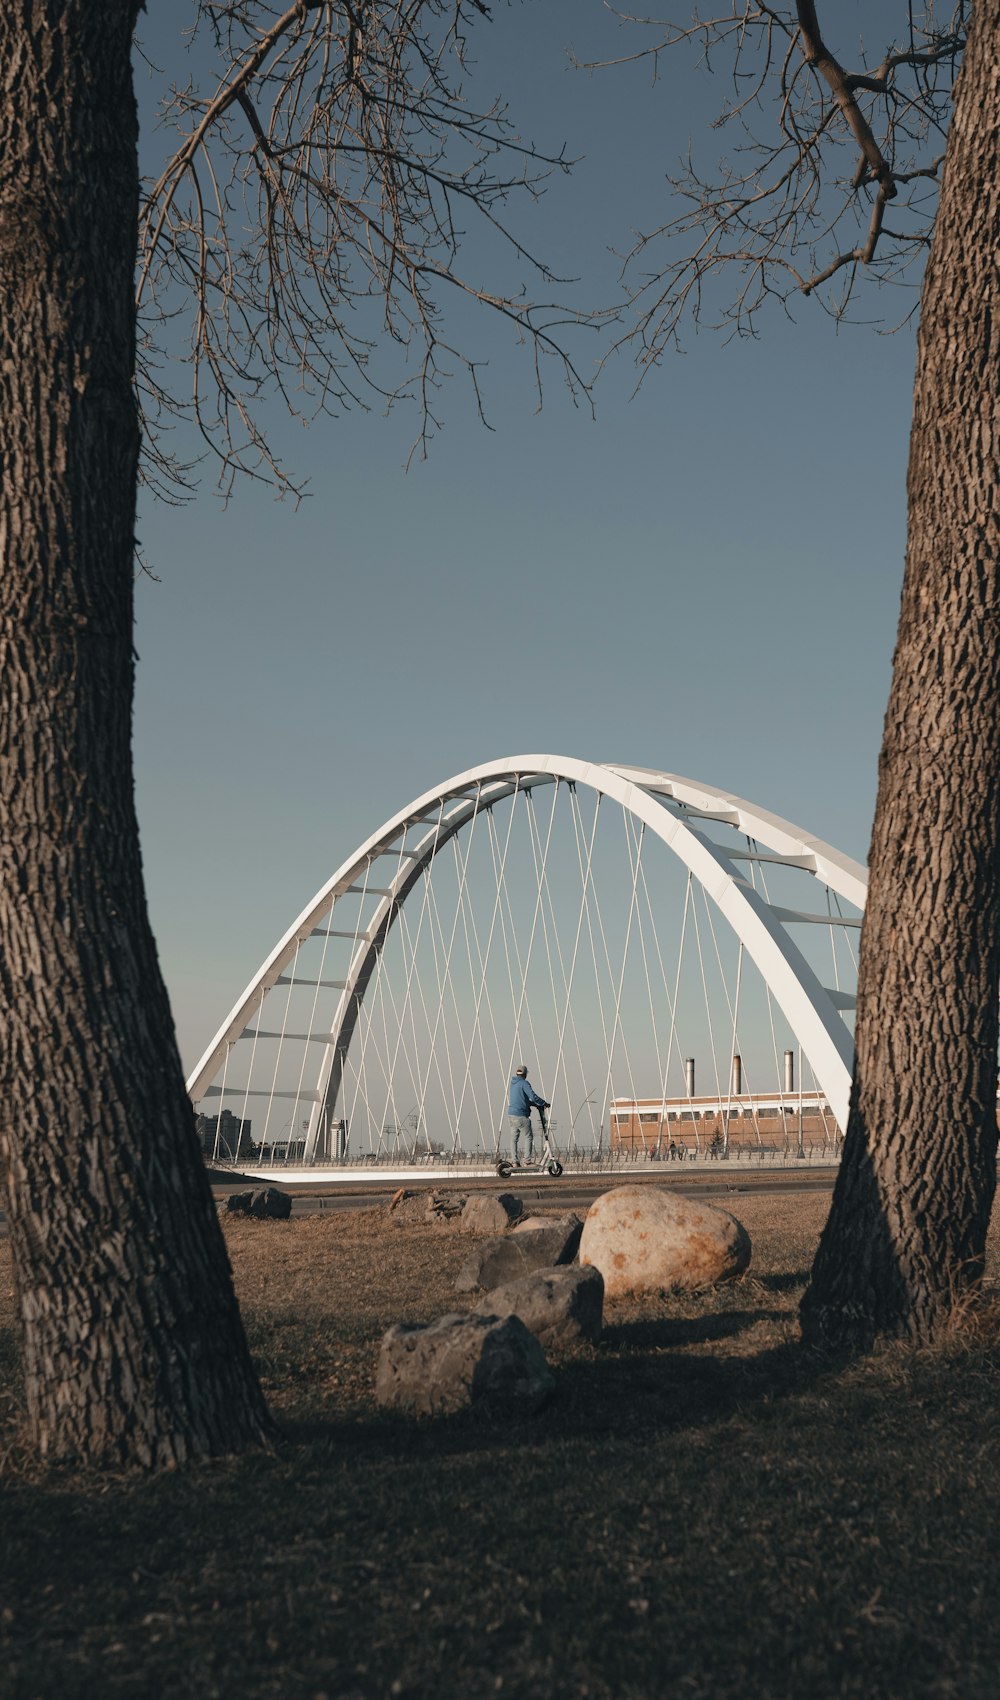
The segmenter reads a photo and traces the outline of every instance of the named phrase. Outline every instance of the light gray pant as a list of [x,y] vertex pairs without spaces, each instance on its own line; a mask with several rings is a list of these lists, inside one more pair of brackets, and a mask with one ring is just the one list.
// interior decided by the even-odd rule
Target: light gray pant
[[524,1116],[508,1115],[512,1138],[512,1150],[514,1162],[520,1162],[520,1142],[522,1134],[526,1135],[527,1141],[527,1161],[531,1162],[533,1158],[533,1124],[530,1116]]

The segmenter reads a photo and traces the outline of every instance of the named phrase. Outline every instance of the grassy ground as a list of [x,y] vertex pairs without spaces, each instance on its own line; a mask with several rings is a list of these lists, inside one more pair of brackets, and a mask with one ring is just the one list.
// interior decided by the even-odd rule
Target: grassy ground
[[390,1322],[462,1307],[451,1286],[470,1241],[422,1227],[388,1228],[375,1213],[325,1214],[286,1223],[226,1223],[238,1287],[267,1392],[289,1435],[284,1450],[147,1480],[35,1472],[21,1447],[8,1263],[0,1264],[0,1490],[0,1695],[16,1700],[148,1696],[163,1700],[402,1696],[748,1700],[840,1696],[973,1699],[1000,1694],[1000,1630],[993,1589],[1000,1503],[1000,1377],[997,1352],[986,1339],[921,1355],[893,1350],[839,1373],[799,1349],[794,1314],[827,1200],[750,1196],[734,1201],[755,1242],[751,1273],[733,1287],[699,1299],[609,1304],[605,1341],[557,1360],[558,1398],[537,1418],[501,1425],[477,1416],[418,1422],[379,1415],[371,1399],[376,1343]]

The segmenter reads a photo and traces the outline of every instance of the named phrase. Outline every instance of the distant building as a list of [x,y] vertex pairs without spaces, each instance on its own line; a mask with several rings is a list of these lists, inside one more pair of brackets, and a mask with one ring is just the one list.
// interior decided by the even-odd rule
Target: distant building
[[250,1119],[241,1120],[230,1111],[224,1109],[216,1116],[210,1117],[199,1114],[196,1118],[196,1128],[202,1155],[211,1160],[234,1161],[253,1155]]
[[302,1162],[305,1151],[305,1139],[278,1138],[264,1143],[258,1148],[254,1148],[254,1156],[258,1162],[272,1164]]
[[611,1100],[609,1133],[611,1149],[660,1155],[685,1155],[708,1151],[713,1154],[733,1146],[783,1149],[817,1141],[836,1141],[841,1131],[823,1092],[796,1090],[793,1051],[784,1050],[783,1089],[762,1094],[744,1091],[742,1057],[734,1053],[727,1092],[708,1095],[695,1093],[695,1058],[684,1059],[686,1092],[683,1097]]
[[610,1145],[612,1150],[668,1154],[671,1143],[685,1153],[709,1150],[713,1143],[774,1146],[797,1144],[799,1140],[835,1139],[840,1130],[823,1093],[809,1092],[699,1096],[676,1098],[612,1099],[610,1106]]

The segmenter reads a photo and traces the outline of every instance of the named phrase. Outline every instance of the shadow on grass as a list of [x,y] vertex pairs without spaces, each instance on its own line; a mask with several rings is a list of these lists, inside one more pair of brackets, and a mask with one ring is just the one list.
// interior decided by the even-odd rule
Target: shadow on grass
[[810,1270],[804,1269],[799,1271],[772,1273],[753,1273],[752,1278],[757,1287],[765,1291],[776,1293],[783,1293],[805,1288],[809,1279]]
[[[901,1400],[893,1363],[834,1385],[832,1363],[793,1340],[748,1356],[583,1349],[557,1363],[558,1395],[533,1419],[496,1412],[420,1421],[359,1408],[357,1418],[292,1424],[283,1453],[247,1455],[149,1479],[57,1478],[12,1486],[0,1559],[4,1695],[116,1700],[212,1693],[224,1700],[334,1694],[357,1700],[505,1692],[529,1700],[584,1694],[607,1700],[675,1693],[728,1700],[906,1694],[924,1700],[954,1693],[981,1700],[996,1694],[997,1632],[990,1592],[1000,1400],[964,1371],[965,1405],[955,1409],[956,1362],[924,1356],[910,1360],[912,1386]],[[949,1562],[927,1567],[943,1539]],[[735,1416],[728,1436],[712,1430]]]
[[[397,1463],[514,1450],[520,1457],[549,1447],[553,1440],[592,1443],[607,1437],[678,1434],[725,1423],[736,1411],[752,1417],[754,1410],[797,1395],[842,1366],[840,1360],[805,1349],[797,1339],[750,1355],[664,1354],[663,1344],[681,1344],[680,1330],[689,1330],[687,1340],[719,1338],[762,1318],[760,1313],[733,1314],[697,1320],[625,1325],[609,1334],[630,1332],[627,1353],[601,1348],[556,1363],[557,1389],[551,1401],[532,1417],[485,1406],[450,1416],[417,1418],[403,1413],[384,1413],[356,1421],[290,1420],[284,1424],[287,1445],[353,1455],[359,1462],[382,1461]],[[631,1350],[639,1334],[655,1338],[655,1350]]]
[[787,1313],[779,1310],[724,1311],[691,1318],[652,1318],[614,1324],[607,1327],[604,1334],[604,1346],[613,1350],[654,1350],[701,1344],[733,1337],[761,1322],[781,1324],[787,1320]]

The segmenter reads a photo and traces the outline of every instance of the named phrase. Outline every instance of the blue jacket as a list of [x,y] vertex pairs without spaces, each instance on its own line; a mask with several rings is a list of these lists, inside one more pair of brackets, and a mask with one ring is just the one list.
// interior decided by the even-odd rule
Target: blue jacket
[[529,1116],[532,1105],[541,1109],[548,1107],[547,1101],[535,1093],[526,1078],[516,1075],[511,1079],[508,1114],[515,1116]]

